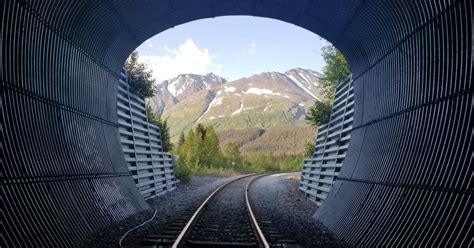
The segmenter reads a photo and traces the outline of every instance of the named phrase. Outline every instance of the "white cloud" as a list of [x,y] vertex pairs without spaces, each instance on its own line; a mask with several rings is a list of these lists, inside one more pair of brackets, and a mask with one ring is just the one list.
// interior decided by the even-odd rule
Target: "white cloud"
[[248,49],[250,53],[255,54],[256,53],[256,49],[257,47],[255,43],[251,43],[249,48]]
[[150,55],[142,54],[140,57],[141,62],[146,63],[153,72],[153,77],[160,83],[165,80],[173,78],[181,74],[189,73],[202,74],[212,72],[220,75],[223,67],[215,61],[217,57],[216,55],[212,55],[207,49],[202,49],[197,46],[192,39],[188,39],[176,49],[174,48],[164,47],[164,48],[168,54],[162,56],[158,55]]
[[149,48],[153,48],[153,44],[152,43],[150,40],[146,40],[145,43]]

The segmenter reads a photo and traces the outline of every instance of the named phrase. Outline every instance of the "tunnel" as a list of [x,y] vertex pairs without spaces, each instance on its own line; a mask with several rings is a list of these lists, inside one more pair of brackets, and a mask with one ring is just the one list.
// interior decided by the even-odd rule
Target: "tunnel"
[[45,246],[79,246],[90,235],[106,226],[149,208],[135,186],[122,154],[118,135],[116,106],[119,74],[125,59],[137,46],[158,33],[190,21],[220,16],[241,15],[271,18],[294,24],[317,34],[334,44],[346,57],[352,69],[355,97],[354,121],[349,148],[342,170],[327,199],[314,216],[339,238],[354,246],[472,246],[473,82],[473,4],[471,0],[402,0],[398,1],[356,0],[145,0],[126,1],[105,0],[6,0],[1,2],[1,117],[0,128],[2,203],[2,233],[0,245]]

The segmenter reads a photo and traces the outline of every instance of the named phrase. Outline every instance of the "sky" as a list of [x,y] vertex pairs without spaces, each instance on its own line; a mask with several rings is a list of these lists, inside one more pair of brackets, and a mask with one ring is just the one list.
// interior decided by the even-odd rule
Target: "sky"
[[328,45],[329,43],[317,35],[295,25],[273,19],[245,16],[229,16],[198,20],[180,25],[167,30],[152,37],[139,46],[136,50],[140,53],[141,61],[147,63],[158,83],[185,73],[205,74],[211,72],[230,80],[234,80],[269,71],[283,72],[297,67],[314,70],[320,72],[324,64],[321,55],[321,47]]

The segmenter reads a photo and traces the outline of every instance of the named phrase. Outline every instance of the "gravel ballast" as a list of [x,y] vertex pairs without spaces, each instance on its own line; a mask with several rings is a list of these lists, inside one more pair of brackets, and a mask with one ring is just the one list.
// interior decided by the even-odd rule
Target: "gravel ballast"
[[[298,189],[298,182],[289,178],[292,176],[299,179],[299,173],[286,173],[265,176],[256,180],[249,189],[249,193],[251,204],[258,221],[262,220],[271,222],[280,234],[289,239],[295,240],[304,247],[342,247],[346,246],[343,242],[336,240],[333,236],[322,224],[315,221],[312,217],[318,207],[315,203],[309,200]],[[194,177],[189,184],[179,184],[175,190],[162,196],[147,200],[150,205],[151,209],[132,216],[122,221],[118,222],[103,229],[91,236],[82,246],[87,247],[116,247],[121,237],[129,230],[150,219],[156,209],[157,215],[153,220],[130,233],[121,243],[125,246],[139,246],[146,236],[163,233],[172,221],[179,218],[182,213],[189,209],[196,208],[203,202],[212,191],[236,177]]]
[[307,199],[304,194],[298,190],[298,181],[293,179],[299,178],[299,173],[286,173],[282,174],[276,174],[263,177],[256,180],[251,186],[249,190],[249,196],[255,214],[258,221],[264,220],[271,221],[275,228],[288,239],[294,239],[301,245],[305,247],[346,247],[347,245],[335,238],[330,231],[326,229],[323,225],[312,218],[318,207],[315,203]]
[[147,200],[151,208],[150,210],[144,211],[107,227],[94,234],[82,245],[85,247],[94,247],[117,246],[120,238],[129,230],[137,226],[150,219],[153,215],[155,210],[157,210],[157,215],[152,221],[137,229],[130,233],[121,243],[125,246],[136,246],[140,244],[145,236],[156,234],[163,232],[168,224],[179,217],[181,213],[190,208],[200,205],[212,191],[216,189],[221,185],[233,179],[235,177],[194,177],[190,183],[186,184],[180,183],[175,190],[164,195]]
[[250,218],[247,211],[247,207],[245,199],[245,190],[247,185],[255,176],[243,178],[229,184],[219,192],[215,196],[203,211],[192,230],[189,239],[195,241],[204,241],[230,243],[252,243],[257,244],[257,238],[252,226]]

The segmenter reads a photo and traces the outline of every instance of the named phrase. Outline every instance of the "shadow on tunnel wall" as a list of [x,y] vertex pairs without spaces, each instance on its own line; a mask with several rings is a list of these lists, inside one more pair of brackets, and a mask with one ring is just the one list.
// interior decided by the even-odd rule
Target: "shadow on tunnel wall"
[[331,1],[313,0],[205,0],[139,1],[7,0],[1,2],[1,106],[2,200],[4,204],[2,217],[5,228],[0,244],[43,245],[78,245],[89,235],[112,222],[121,220],[148,207],[137,191],[122,155],[117,130],[116,102],[118,78],[123,61],[133,49],[148,38],[164,30],[189,21],[223,15],[247,15],[273,18],[292,23],[316,33],[331,42],[343,52],[351,65],[354,81],[356,104],[351,142],[342,171],[328,198],[315,216],[339,237],[354,245],[384,246],[410,246],[424,244],[467,246],[470,241],[469,229],[472,204],[472,139],[473,93],[472,2],[468,0],[422,0],[418,1],[338,0]]

